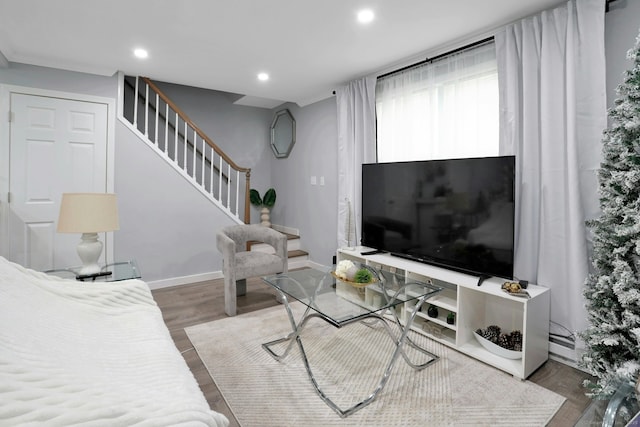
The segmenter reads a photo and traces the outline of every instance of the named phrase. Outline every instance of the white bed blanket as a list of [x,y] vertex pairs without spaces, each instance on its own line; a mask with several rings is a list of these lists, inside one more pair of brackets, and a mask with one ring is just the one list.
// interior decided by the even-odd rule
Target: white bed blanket
[[211,410],[188,367],[173,342],[146,283],[137,280],[109,283],[87,283],[59,279],[21,267],[0,257],[0,426],[32,425],[59,426],[81,425],[94,426],[228,426],[228,420],[223,415]]

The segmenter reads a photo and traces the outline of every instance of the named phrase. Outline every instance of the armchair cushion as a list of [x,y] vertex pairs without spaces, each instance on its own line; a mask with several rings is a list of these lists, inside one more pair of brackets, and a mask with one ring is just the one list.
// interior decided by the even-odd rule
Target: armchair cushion
[[235,274],[236,280],[247,279],[245,278],[267,275],[281,272],[284,270],[282,258],[279,256],[262,252],[240,252],[235,254]]

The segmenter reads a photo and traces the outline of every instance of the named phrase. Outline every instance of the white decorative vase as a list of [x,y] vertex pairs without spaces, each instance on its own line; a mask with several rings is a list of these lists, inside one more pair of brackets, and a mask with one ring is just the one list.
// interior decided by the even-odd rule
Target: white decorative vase
[[270,212],[269,208],[265,207],[264,206],[261,210],[261,215],[260,217],[261,221],[261,225],[267,227],[271,227],[270,216]]

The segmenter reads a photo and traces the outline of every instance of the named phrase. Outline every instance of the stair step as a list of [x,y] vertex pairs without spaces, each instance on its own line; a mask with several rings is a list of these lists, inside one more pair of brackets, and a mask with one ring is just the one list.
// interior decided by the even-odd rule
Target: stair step
[[[300,240],[299,236],[286,233],[282,233],[287,236],[288,262],[288,268],[291,269],[306,267],[306,264],[309,259],[309,252],[300,249]],[[252,251],[259,251],[269,253],[274,253],[275,251],[272,246],[262,242],[256,241],[250,241],[248,244],[248,249]]]
[[[286,235],[288,240],[292,240],[299,239],[299,236],[297,235],[281,232],[281,233]],[[259,244],[263,242],[255,241],[250,241],[248,242],[247,242],[250,246],[254,244]]]
[[309,253],[305,251],[300,249],[296,250],[288,251],[288,258],[304,257],[308,257]]
[[[274,251],[273,247],[265,243],[257,241],[251,241],[247,242],[249,250],[254,251],[258,251],[270,253],[273,253]],[[299,236],[283,233],[287,235],[287,250],[296,250],[300,249],[300,241]]]
[[296,250],[288,251],[288,259],[287,263],[289,271],[293,269],[307,267],[307,262],[309,259],[308,252],[303,250],[297,249]]

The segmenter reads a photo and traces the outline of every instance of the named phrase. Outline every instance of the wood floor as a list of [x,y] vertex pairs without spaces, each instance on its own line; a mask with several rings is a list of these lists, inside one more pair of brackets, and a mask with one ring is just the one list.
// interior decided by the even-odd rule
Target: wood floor
[[[185,327],[226,317],[224,310],[223,281],[220,279],[212,281],[161,289],[153,291],[154,298],[158,304],[175,343],[192,371],[212,409],[224,414],[229,418],[231,427],[239,426],[220,393],[194,349],[184,331]],[[549,360],[528,379],[567,398],[565,403],[548,425],[556,427],[574,426],[591,401],[584,395],[583,380],[588,377],[585,373],[558,362]],[[257,278],[247,280],[247,295],[237,299],[238,315],[276,305],[275,292]]]

